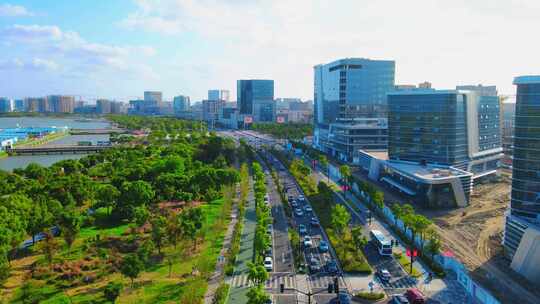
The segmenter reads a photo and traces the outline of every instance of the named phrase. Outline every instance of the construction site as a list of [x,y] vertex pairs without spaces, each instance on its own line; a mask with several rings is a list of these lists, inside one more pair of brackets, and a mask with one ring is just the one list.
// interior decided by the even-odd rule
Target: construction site
[[487,288],[504,303],[540,303],[540,292],[510,268],[510,261],[504,257],[502,244],[505,216],[510,200],[511,179],[508,173],[502,172],[498,177],[490,181],[476,185],[470,199],[470,203],[467,207],[450,210],[416,210],[432,219],[441,237],[444,250],[452,252],[468,269],[473,279]]

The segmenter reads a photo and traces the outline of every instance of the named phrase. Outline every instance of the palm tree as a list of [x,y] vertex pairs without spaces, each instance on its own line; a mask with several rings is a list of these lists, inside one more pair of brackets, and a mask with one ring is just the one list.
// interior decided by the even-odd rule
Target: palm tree
[[397,227],[398,218],[399,220],[403,214],[403,209],[400,204],[396,203],[395,203],[391,206],[391,210],[394,216],[395,222],[395,226]]

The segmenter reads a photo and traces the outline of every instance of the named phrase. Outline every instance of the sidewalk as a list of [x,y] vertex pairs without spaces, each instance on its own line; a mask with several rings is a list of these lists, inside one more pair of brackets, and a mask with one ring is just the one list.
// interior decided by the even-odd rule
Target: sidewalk
[[[246,275],[248,272],[247,264],[253,260],[255,230],[257,221],[252,181],[250,178],[250,189],[245,207],[245,217],[243,220],[243,229],[241,237],[240,250],[238,255],[234,273],[232,277],[227,278],[227,283],[230,283],[234,277],[239,276]],[[240,287],[231,286],[228,299],[228,303],[235,304],[247,303],[247,295],[248,287],[244,286]]]
[[[213,273],[208,282],[208,286],[205,294],[204,301],[205,304],[211,304],[213,300],[216,291],[222,281],[224,274],[224,267],[226,263],[226,259],[224,258],[231,245],[232,237],[235,225],[238,221],[238,202],[233,205],[233,209],[231,213],[231,220],[227,229],[226,233],[224,237],[223,246],[220,252],[214,273]],[[237,198],[239,197],[239,193],[237,190]]]

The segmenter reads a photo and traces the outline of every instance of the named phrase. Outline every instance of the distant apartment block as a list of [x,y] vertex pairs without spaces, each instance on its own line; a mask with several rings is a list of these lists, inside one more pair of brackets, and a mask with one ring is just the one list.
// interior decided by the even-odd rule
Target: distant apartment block
[[12,99],[4,98],[5,97],[0,97],[0,113],[11,112],[14,110],[14,103]]
[[49,107],[48,111],[50,112],[57,113],[72,113],[74,112],[75,104],[75,100],[73,96],[57,95],[52,95],[47,97],[48,107]]
[[240,114],[251,117],[254,122],[271,122],[275,121],[275,116],[276,110],[274,98],[274,80],[266,80],[252,79],[250,80],[237,80],[237,102]]
[[111,105],[111,101],[106,99],[99,99],[97,100],[96,101],[96,113],[101,114],[109,114],[112,112]]
[[359,163],[360,150],[365,149],[385,150],[387,145],[386,94],[394,89],[395,62],[388,60],[375,60],[360,58],[345,58],[326,64],[321,64],[314,67],[314,147],[346,162]]

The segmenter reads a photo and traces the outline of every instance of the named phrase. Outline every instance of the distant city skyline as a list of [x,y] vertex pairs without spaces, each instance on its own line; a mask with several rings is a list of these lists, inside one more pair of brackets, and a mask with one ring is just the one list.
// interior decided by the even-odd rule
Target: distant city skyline
[[[511,80],[517,75],[535,74],[540,68],[537,56],[540,51],[540,42],[530,38],[528,30],[540,27],[536,13],[540,8],[540,2],[532,0],[495,2],[491,1],[387,1],[379,3],[350,0],[336,2],[284,1],[162,1],[126,0],[95,2],[58,1],[52,2],[32,0],[0,1],[0,72],[4,76],[0,86],[0,95],[16,99],[30,96],[65,95],[81,96],[86,100],[105,98],[125,101],[139,97],[141,92],[147,90],[163,91],[164,101],[179,95],[188,95],[195,101],[204,99],[209,89],[222,88],[230,91],[231,96],[236,96],[236,79],[275,79],[275,96],[313,99],[313,65],[347,57],[396,60],[396,84],[414,84],[429,80],[437,89],[450,89],[463,84],[496,85],[502,95],[515,95]],[[383,14],[385,23],[378,22]]]

